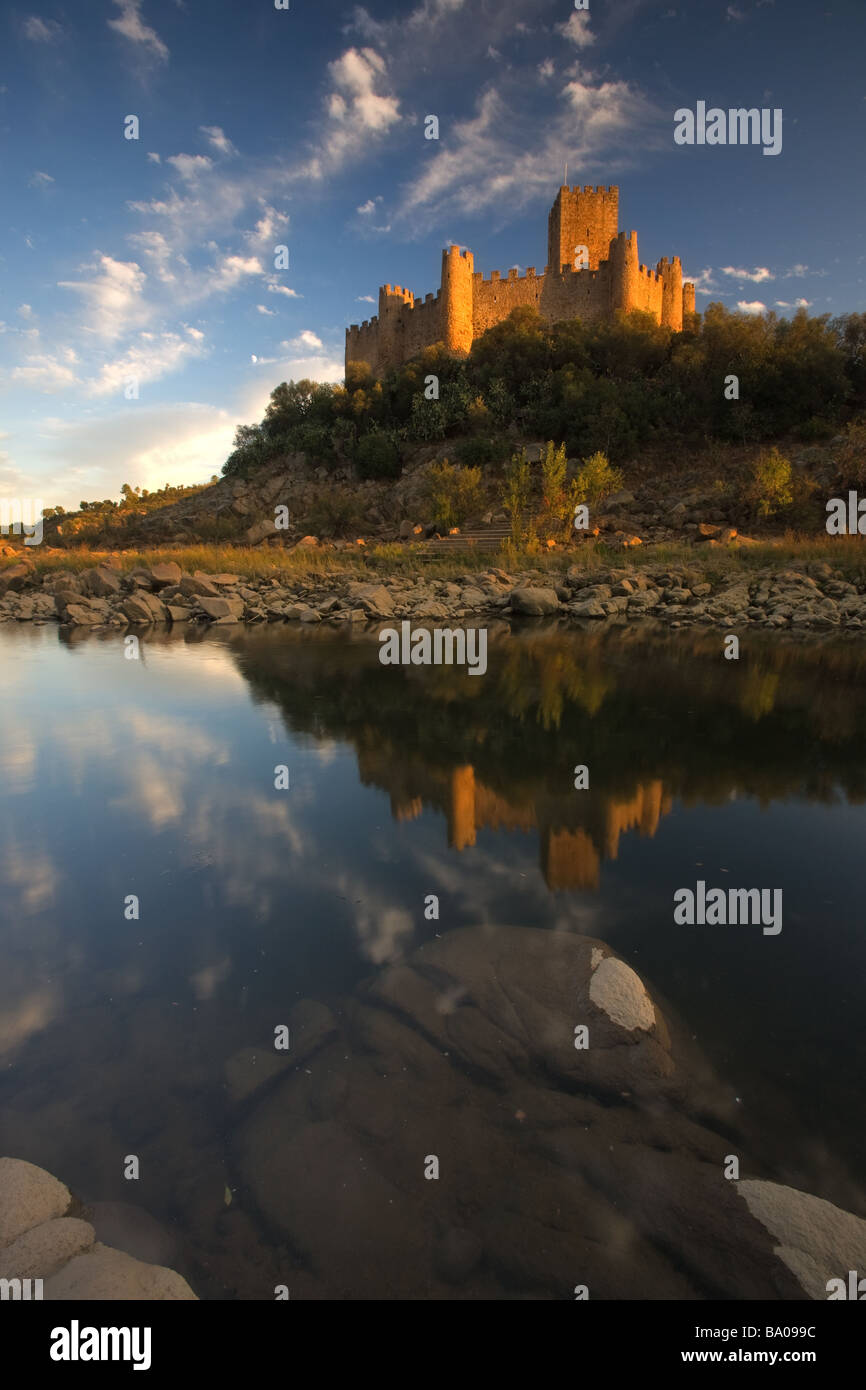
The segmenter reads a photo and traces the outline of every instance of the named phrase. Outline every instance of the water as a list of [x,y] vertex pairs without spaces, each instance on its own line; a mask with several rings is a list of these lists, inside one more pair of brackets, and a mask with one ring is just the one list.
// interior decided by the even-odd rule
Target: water
[[[375,634],[279,629],[156,635],[142,643],[142,661],[124,660],[122,638],[7,625],[0,632],[0,816],[0,1152],[40,1163],[65,1181],[134,1252],[181,1270],[203,1298],[270,1298],[280,1282],[296,1297],[566,1297],[588,1267],[602,1297],[735,1296],[711,1265],[646,1230],[629,1180],[593,1173],[621,1142],[689,1160],[689,1124],[712,1136],[712,1163],[740,1154],[744,1173],[789,1184],[866,1217],[861,1109],[866,981],[861,885],[866,817],[866,657],[855,646],[766,644],[726,663],[718,637],[566,634],[529,625],[515,636],[491,636],[488,675],[380,666]],[[549,1024],[570,1050],[570,1004],[540,1010],[506,1076],[484,1042],[459,1043],[468,995],[430,967],[436,1005],[427,1022],[397,967],[419,949],[469,941],[466,971],[493,980],[504,926],[533,929],[556,951],[564,936],[601,940],[642,976],[670,1027],[677,1073],[690,1078],[682,1097],[656,1101],[613,1082],[585,1090],[535,1055]],[[672,893],[703,878],[709,886],[783,888],[785,925],[777,938],[754,926],[676,926]],[[593,1238],[616,1209],[640,1258],[595,1268]],[[680,1178],[665,1179],[673,1201],[712,1207]],[[338,1033],[306,1059],[296,1050],[330,1019]],[[583,1156],[570,1176],[549,1159],[553,1142]],[[272,1044],[281,1023],[294,1034],[288,1061]],[[440,1181],[423,1179],[427,1156],[440,1155]],[[589,766],[590,790],[574,790],[575,765]],[[452,1031],[455,1046],[437,1044],[435,1015]],[[123,1178],[128,1155],[140,1160],[138,1181]],[[277,765],[288,767],[289,790],[274,788]],[[388,1008],[370,1009],[384,980]]]

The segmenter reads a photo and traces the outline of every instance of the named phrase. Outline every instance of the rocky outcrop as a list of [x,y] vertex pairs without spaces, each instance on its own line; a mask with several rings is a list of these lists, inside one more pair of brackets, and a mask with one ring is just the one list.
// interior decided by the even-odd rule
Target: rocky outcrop
[[184,572],[174,563],[124,572],[107,561],[79,576],[60,569],[41,578],[27,564],[13,577],[14,585],[0,599],[0,621],[60,622],[70,626],[107,627],[146,626],[154,623],[294,621],[339,623],[407,619],[423,622],[488,621],[493,617],[554,618],[588,628],[607,621],[622,623],[651,618],[671,628],[707,626],[738,632],[754,627],[799,632],[861,632],[866,624],[866,583],[847,579],[825,563],[810,563],[805,570],[767,570],[707,581],[700,571],[687,568],[593,570],[574,564],[563,573],[525,572],[511,576],[496,566],[443,580],[424,573],[371,580],[358,577],[357,567],[332,570],[248,578],[229,573]]
[[0,1279],[9,1281],[42,1279],[44,1299],[83,1300],[196,1300],[196,1296],[182,1276],[163,1266],[147,1263],[97,1240],[93,1224],[71,1213],[77,1205],[68,1189],[46,1171],[30,1163],[9,1157],[0,1159]]
[[344,1003],[309,1053],[234,1091],[245,1115],[233,1141],[235,1169],[271,1239],[284,1241],[302,1267],[285,1276],[293,1298],[366,1299],[573,1298],[575,1284],[586,1284],[591,1299],[798,1299],[827,1296],[815,1278],[802,1277],[810,1259],[821,1275],[864,1265],[859,1218],[770,1182],[727,1180],[724,1161],[736,1144],[737,1108],[675,1020],[666,1019],[645,982],[603,942],[559,932],[479,926],[432,939],[405,962],[386,969]]

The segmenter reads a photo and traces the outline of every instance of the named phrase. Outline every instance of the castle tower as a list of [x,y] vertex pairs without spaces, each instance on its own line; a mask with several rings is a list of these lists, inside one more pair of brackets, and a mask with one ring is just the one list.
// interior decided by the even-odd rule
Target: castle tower
[[683,290],[681,261],[679,257],[674,257],[670,263],[665,257],[657,264],[657,272],[662,278],[662,301],[661,324],[677,332],[682,331],[683,307]]
[[684,282],[682,298],[683,300],[683,319],[686,315],[695,313],[695,286],[693,282]]
[[413,304],[414,297],[411,292],[388,284],[379,289],[378,324],[378,366],[380,371],[400,365],[404,359],[403,334],[403,308],[406,303]]
[[474,258],[470,251],[461,251],[459,246],[453,244],[442,252],[441,301],[441,336],[447,350],[454,355],[465,356],[470,352],[474,336],[473,315],[473,288]]
[[549,215],[548,232],[548,264],[555,273],[559,273],[564,263],[573,268],[577,246],[586,246],[589,254],[588,269],[597,270],[600,262],[608,257],[610,244],[618,232],[618,187],[597,187],[594,191],[591,186],[570,188],[564,185],[560,188]]
[[622,311],[627,313],[639,306],[638,291],[639,265],[637,235],[634,230],[627,233],[620,231],[610,249],[610,314]]

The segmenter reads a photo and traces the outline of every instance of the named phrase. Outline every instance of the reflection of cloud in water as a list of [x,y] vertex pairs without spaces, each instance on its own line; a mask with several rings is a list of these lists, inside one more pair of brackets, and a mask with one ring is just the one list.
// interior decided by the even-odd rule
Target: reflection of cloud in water
[[190,977],[190,981],[197,1000],[202,1002],[212,999],[215,995],[220,985],[229,977],[232,967],[231,959],[227,956],[218,962],[201,968]]
[[218,766],[227,764],[231,758],[226,745],[204,734],[201,729],[184,719],[165,715],[154,715],[140,709],[122,711],[119,717],[119,723],[125,723],[138,743],[146,744],[162,753],[202,762],[206,761]]
[[416,925],[408,910],[388,905],[381,892],[355,876],[340,874],[336,880],[337,891],[348,900],[349,911],[354,915],[353,928],[357,934],[364,955],[375,964],[390,963],[401,958],[407,945],[411,944]]
[[38,914],[53,904],[57,895],[58,875],[52,862],[43,851],[23,850],[15,844],[9,844],[3,857],[0,875],[5,908],[12,922],[19,916]]
[[41,988],[6,1008],[0,1008],[0,1055],[9,1052],[52,1023],[59,1013],[60,992],[57,986]]
[[5,794],[12,794],[31,789],[35,778],[36,762],[36,742],[30,731],[23,722],[16,719],[14,723],[4,722],[3,740],[0,744],[0,783]]
[[[600,936],[604,934],[605,913],[601,905],[568,898],[565,904],[559,904],[553,899],[535,865],[528,861],[528,873],[520,868],[521,863],[475,847],[470,858],[463,855],[445,859],[419,849],[411,855],[423,882],[429,882],[432,891],[447,896],[455,911],[471,922],[500,924],[506,919],[517,926],[548,920],[558,930]],[[520,903],[515,913],[504,917],[496,905],[503,900]]]
[[167,825],[181,820],[185,811],[184,789],[189,785],[189,769],[176,766],[168,767],[149,754],[130,753],[125,760],[125,768],[130,785],[128,793],[109,802],[112,808],[133,810],[142,813],[154,830],[161,830]]

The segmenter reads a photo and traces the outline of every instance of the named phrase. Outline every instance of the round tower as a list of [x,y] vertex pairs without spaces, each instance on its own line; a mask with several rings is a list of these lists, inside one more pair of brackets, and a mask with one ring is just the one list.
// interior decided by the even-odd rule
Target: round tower
[[637,235],[634,230],[628,233],[620,232],[611,246],[610,259],[610,304],[611,314],[618,311],[629,312],[638,306],[637,292],[639,273],[639,265]]
[[682,331],[683,309],[683,290],[681,261],[679,257],[674,257],[669,264],[666,257],[658,263],[657,270],[662,279],[662,301],[661,324],[677,332]]
[[470,251],[462,251],[458,245],[452,245],[443,251],[441,289],[441,338],[448,352],[456,356],[465,356],[470,352],[474,336],[473,317],[473,288],[474,258]]

